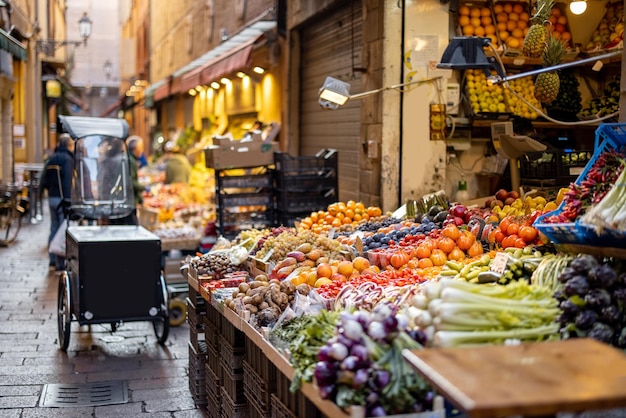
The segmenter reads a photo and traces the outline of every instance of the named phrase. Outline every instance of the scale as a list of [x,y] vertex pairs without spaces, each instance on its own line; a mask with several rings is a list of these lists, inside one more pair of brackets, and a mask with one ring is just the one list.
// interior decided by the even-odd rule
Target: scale
[[514,135],[513,128],[513,122],[508,121],[504,122],[495,122],[491,124],[491,128],[492,142],[498,154],[503,157],[509,159],[509,163],[511,180],[511,190],[518,190],[520,186],[520,172],[518,162],[519,157],[529,152],[539,152],[547,150],[547,146],[534,139],[524,135],[518,136]]

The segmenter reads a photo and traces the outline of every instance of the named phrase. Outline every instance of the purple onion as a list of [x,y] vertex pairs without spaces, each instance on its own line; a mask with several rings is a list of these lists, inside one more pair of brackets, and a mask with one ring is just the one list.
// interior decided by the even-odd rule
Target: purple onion
[[355,316],[357,321],[363,328],[367,328],[371,320],[371,315],[369,312],[365,311],[358,311]]
[[359,387],[364,385],[368,382],[369,378],[369,374],[368,370],[364,369],[360,369],[356,371],[354,378],[353,385]]
[[376,340],[384,340],[387,336],[388,335],[382,322],[376,321],[372,321],[369,325],[367,329],[367,332],[370,337]]
[[390,382],[391,378],[391,376],[389,372],[385,370],[380,370],[376,372],[376,373],[374,381],[378,388],[382,389],[387,386]]
[[357,369],[360,365],[360,363],[359,359],[355,356],[351,355],[347,357],[341,362],[340,369],[345,370],[353,371]]
[[365,362],[369,360],[369,353],[367,349],[364,345],[358,344],[356,344],[351,347],[350,352],[350,356],[354,356],[358,359],[363,362]]
[[393,315],[386,317],[383,321],[383,325],[387,333],[393,333],[397,332],[398,328],[398,321],[395,315]]
[[317,356],[319,361],[325,361],[323,362],[331,361],[332,359],[330,353],[331,355],[331,349],[330,345],[325,345],[320,348],[320,349]]
[[331,344],[330,353],[330,357],[338,361],[342,361],[347,357],[349,352],[349,348],[345,345],[339,342],[338,342]]
[[[337,339],[336,343],[342,344],[343,345],[349,350],[355,343],[355,341],[349,338],[345,335],[343,333],[339,333],[341,334],[337,335]],[[339,359],[337,360],[341,360],[343,359]]]
[[343,334],[348,338],[353,341],[360,341],[363,333],[363,329],[360,323],[353,319],[342,320]]
[[373,417],[387,416],[387,415],[383,407],[379,404],[378,404],[371,409],[369,414],[367,415]]
[[316,363],[314,370],[314,375],[317,382],[320,387],[332,384],[336,381],[337,371],[336,367],[332,363],[323,361],[320,361]]
[[373,391],[369,393],[366,399],[366,401],[368,404],[372,404],[376,403],[379,399],[379,396],[377,392],[373,392]]
[[327,385],[319,386],[319,393],[321,398],[324,399],[328,399],[332,397],[334,393],[336,388],[334,384],[331,384]]

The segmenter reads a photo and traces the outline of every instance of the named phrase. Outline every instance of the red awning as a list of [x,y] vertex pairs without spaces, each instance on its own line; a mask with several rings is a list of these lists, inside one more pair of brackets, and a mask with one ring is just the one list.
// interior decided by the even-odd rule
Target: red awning
[[160,100],[164,99],[170,95],[170,88],[169,79],[165,84],[160,87],[154,92],[153,99],[156,102]]
[[[192,70],[178,78],[174,79],[175,85],[178,80],[176,87],[172,86],[170,94],[185,92],[199,85],[208,84],[236,71],[244,69],[251,64],[251,53],[253,46],[257,39],[252,39],[247,42],[220,56]],[[167,96],[159,97],[159,90],[163,89],[163,93],[167,93],[163,86],[155,91],[154,98],[156,101]]]
[[251,65],[251,52],[256,39],[253,39],[237,48],[227,56],[221,57],[206,64],[203,68],[200,79],[201,84],[208,84],[234,72],[235,71],[244,69],[250,65]]

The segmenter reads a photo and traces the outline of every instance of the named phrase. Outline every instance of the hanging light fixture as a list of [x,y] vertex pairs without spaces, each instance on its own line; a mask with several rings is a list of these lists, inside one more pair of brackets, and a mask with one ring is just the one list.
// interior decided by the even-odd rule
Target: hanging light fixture
[[585,0],[575,0],[570,3],[569,8],[571,12],[575,15],[579,15],[584,13],[586,11],[587,7],[587,1]]

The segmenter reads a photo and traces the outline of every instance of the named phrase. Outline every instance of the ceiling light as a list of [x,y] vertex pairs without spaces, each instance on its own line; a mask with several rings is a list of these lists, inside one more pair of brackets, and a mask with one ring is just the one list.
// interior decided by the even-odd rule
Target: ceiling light
[[218,90],[220,88],[220,84],[219,83],[214,81],[210,85],[213,89]]
[[195,90],[199,92],[203,91],[204,90],[204,86],[203,85],[199,85],[195,87]]
[[240,78],[243,78],[247,76],[244,72],[239,71],[239,72],[236,73],[236,76]]
[[571,12],[575,15],[579,15],[585,12],[587,8],[587,4],[586,0],[575,0],[570,3],[569,8]]
[[266,71],[261,67],[255,66],[253,69],[254,72],[258,74],[262,74]]
[[197,93],[198,92],[194,89],[190,89],[189,88],[188,93],[191,96],[195,96]]
[[229,85],[231,82],[232,81],[228,78],[225,77],[220,80],[220,82],[224,85]]

